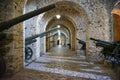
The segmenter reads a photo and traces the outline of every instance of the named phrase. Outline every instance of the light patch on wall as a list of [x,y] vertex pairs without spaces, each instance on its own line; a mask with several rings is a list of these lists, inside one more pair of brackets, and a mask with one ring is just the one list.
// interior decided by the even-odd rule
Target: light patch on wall
[[59,19],[61,18],[61,15],[57,14],[59,15],[56,15],[56,18]]
[[58,30],[58,36],[62,35],[61,34],[60,30]]
[[60,25],[57,25],[57,28],[60,28]]

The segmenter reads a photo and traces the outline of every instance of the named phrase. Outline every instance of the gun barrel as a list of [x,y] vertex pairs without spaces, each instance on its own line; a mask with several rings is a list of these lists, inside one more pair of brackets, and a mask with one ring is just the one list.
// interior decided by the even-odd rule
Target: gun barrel
[[90,38],[90,40],[95,40],[96,41],[98,39]]
[[53,35],[52,35],[46,38],[50,38],[56,35],[57,34],[59,34],[57,33]]
[[112,47],[113,45],[100,42],[98,42],[97,41],[96,46],[105,47]]
[[55,8],[55,4],[53,4],[42,8],[28,13],[15,18],[7,21],[3,21],[5,22],[0,23],[0,32],[6,29],[8,29],[12,26],[26,20],[37,15],[52,9]]
[[85,41],[79,40],[81,39],[76,38],[79,42],[81,44],[86,44]]
[[5,39],[6,35],[5,33],[0,33],[0,40],[1,40]]
[[49,33],[57,30],[61,28],[54,28],[52,29],[47,31],[40,34],[35,35],[31,37],[26,38],[25,41],[28,41],[34,39],[38,37],[42,37]]
[[37,41],[36,39],[32,39],[32,40],[25,41],[25,45],[28,45]]
[[111,42],[103,41],[98,39],[90,38],[90,40],[92,40],[100,43],[100,42],[105,44],[108,45],[113,45],[115,44]]

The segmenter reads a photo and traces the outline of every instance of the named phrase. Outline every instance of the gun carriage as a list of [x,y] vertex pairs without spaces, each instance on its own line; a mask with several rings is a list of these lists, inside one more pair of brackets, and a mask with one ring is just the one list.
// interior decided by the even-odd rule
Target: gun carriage
[[37,41],[36,38],[40,37],[40,38],[45,36],[49,33],[54,32],[52,31],[56,31],[61,28],[53,28],[49,30],[40,34],[35,35],[27,38],[25,40],[25,47],[26,45],[25,49],[25,54],[26,52],[25,56],[25,60],[27,60],[31,59],[31,58],[33,54],[33,52],[31,48],[27,46],[28,45],[33,43]]
[[120,43],[118,42],[111,42],[103,41],[98,39],[90,38],[90,40],[93,40],[96,45],[96,47],[102,47],[102,49],[100,53],[104,56],[104,58],[110,61],[115,63],[120,64]]
[[85,52],[86,48],[86,42],[81,40],[77,38],[75,39],[77,39],[79,44],[82,44],[81,50],[84,50]]

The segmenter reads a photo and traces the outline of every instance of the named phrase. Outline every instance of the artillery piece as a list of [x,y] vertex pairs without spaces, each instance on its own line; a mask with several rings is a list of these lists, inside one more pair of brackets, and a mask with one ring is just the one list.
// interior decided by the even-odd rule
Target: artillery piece
[[90,38],[90,40],[93,40],[96,45],[96,47],[102,47],[103,48],[101,52],[99,53],[103,53],[101,54],[105,57],[104,58],[110,61],[114,62],[118,64],[120,64],[120,43],[115,42],[111,42],[103,41],[98,39]]
[[33,54],[33,52],[31,48],[26,45],[28,45],[33,43],[37,41],[36,38],[40,37],[40,38],[45,36],[49,33],[56,31],[61,28],[53,28],[49,30],[40,34],[37,34],[33,36],[29,37],[25,39],[25,59],[26,61],[30,59],[31,59],[31,58]]

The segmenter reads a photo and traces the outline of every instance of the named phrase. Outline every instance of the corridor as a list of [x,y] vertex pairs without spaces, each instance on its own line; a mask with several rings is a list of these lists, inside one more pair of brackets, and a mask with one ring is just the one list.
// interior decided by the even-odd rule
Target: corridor
[[120,47],[118,42],[120,42],[120,35],[118,35],[120,31],[120,23],[119,25],[120,17],[120,0],[0,0],[0,45],[1,43],[0,50],[0,80],[120,80],[120,51]]
[[[7,80],[113,80],[112,77],[114,75],[112,71],[108,68],[106,68],[98,64],[94,64],[93,62],[87,62],[86,63],[84,54],[78,52],[77,54],[73,51],[72,51],[66,47],[60,45],[53,48],[48,52],[44,55],[31,63],[32,64],[27,65],[25,70],[20,72],[14,76],[10,79],[10,78]],[[4,78],[3,80],[5,80]]]

